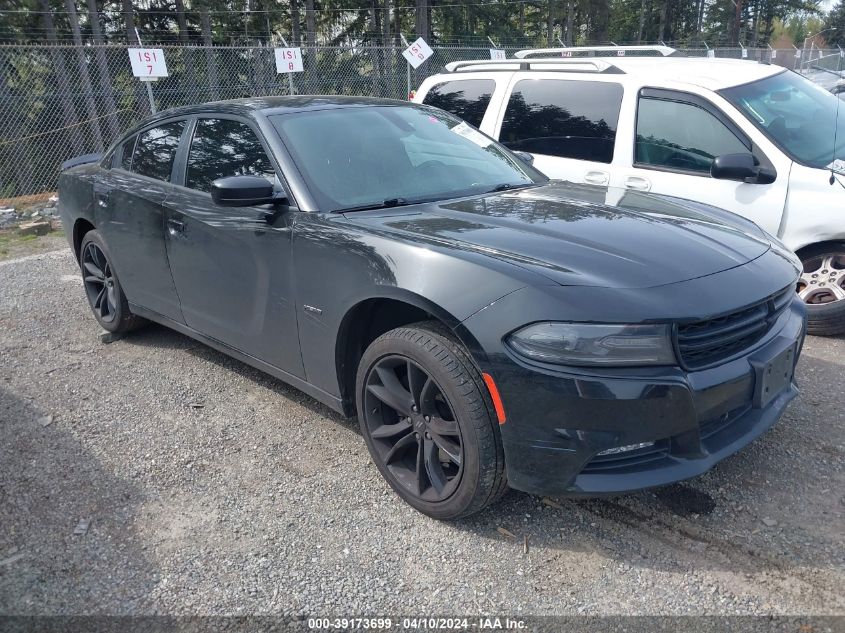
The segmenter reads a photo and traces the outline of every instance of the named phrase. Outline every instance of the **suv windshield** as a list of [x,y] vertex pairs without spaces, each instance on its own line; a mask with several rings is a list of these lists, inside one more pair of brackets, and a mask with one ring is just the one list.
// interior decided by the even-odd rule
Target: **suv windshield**
[[722,95],[737,107],[740,111],[793,159],[807,166],[821,168],[827,167],[836,159],[845,159],[845,108],[840,108],[838,114],[838,137],[834,151],[834,141],[839,100],[836,96],[793,72],[787,71],[758,81],[719,91]]
[[434,108],[409,106],[392,106],[353,107],[300,112],[269,117],[285,143],[322,211],[340,211],[444,199],[527,186],[547,181],[544,176],[501,146],[456,117]]

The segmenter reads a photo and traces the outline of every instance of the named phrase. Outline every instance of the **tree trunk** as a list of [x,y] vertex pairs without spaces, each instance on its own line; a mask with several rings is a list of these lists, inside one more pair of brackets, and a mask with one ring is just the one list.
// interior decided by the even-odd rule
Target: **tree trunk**
[[292,37],[293,39],[292,46],[297,47],[301,46],[301,19],[300,6],[299,4],[300,0],[290,0],[292,29]]
[[314,0],[306,0],[306,36],[307,46],[313,49],[316,44],[316,18]]
[[211,25],[210,15],[207,8],[202,8],[200,11],[202,33],[205,50],[208,86],[213,99],[219,99],[218,79],[216,63],[213,46],[213,39]]
[[99,117],[93,95],[93,89],[88,69],[88,63],[86,57],[86,52],[82,40],[78,17],[74,0],[65,0],[65,6],[73,37],[76,48],[77,63],[87,114],[95,148],[97,152],[103,152],[103,140]]
[[429,30],[429,0],[416,0],[416,7],[415,34],[417,38],[421,37],[428,42],[430,33]]
[[[183,77],[187,79],[189,84],[195,78],[193,59],[192,60],[193,49],[188,48],[190,41],[185,11],[184,0],[175,0],[175,4],[177,16],[177,22],[179,33],[179,39],[183,48],[179,51],[182,57],[184,70],[183,71]],[[185,81],[178,82],[183,89],[187,87]]]
[[640,10],[638,31],[637,40],[638,45],[642,43],[643,34],[645,23],[646,0],[641,0],[641,5]]
[[71,86],[68,80],[68,74],[61,50],[57,47],[58,41],[49,0],[39,0],[43,16],[48,42],[54,46],[50,49],[53,60],[54,72],[58,86],[58,96],[61,106],[65,125],[68,129],[63,131],[59,136],[69,140],[74,153],[78,155],[83,153],[82,146],[79,136],[79,120],[73,103]]
[[574,38],[573,30],[574,8],[574,0],[568,0],[567,6],[566,29],[565,42],[568,47],[573,46]]
[[738,46],[740,38],[740,30],[742,10],[742,0],[735,0],[735,13],[733,23],[732,25],[731,42],[733,46]]
[[135,30],[134,12],[131,0],[122,0],[122,8],[127,41],[129,44],[137,43],[137,36]]
[[659,24],[658,33],[658,40],[663,41],[667,39],[666,34],[667,23],[668,21],[669,0],[663,0],[660,12]]
[[177,24],[178,26],[180,43],[183,45],[189,44],[189,36],[185,12],[184,0],[175,0],[175,4],[177,17]]
[[554,0],[547,0],[547,16],[546,31],[547,47],[554,47],[554,16],[555,4]]
[[115,140],[121,131],[117,115],[112,86],[112,81],[104,48],[104,41],[100,24],[97,4],[97,0],[87,0],[90,27],[95,46],[95,55],[99,72],[100,82],[100,89],[105,107],[109,114],[107,118],[109,129],[109,141]]

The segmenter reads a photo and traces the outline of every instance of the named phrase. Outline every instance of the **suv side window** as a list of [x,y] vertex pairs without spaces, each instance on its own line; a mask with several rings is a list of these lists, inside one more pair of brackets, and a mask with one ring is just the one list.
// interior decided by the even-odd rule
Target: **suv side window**
[[459,117],[476,127],[480,126],[495,89],[495,81],[491,79],[468,79],[462,80],[449,81],[432,86],[423,101],[424,104],[433,106],[444,110]]
[[542,79],[517,81],[513,90],[504,116],[499,141],[511,149],[546,155],[608,163],[612,162],[617,126],[623,93],[621,84],[606,82]]
[[235,120],[203,118],[197,121],[188,156],[185,186],[197,190],[207,192],[211,190],[211,184],[215,179],[237,175],[255,175],[264,177],[274,183],[276,175],[271,162],[253,130],[246,124]]
[[185,125],[185,121],[181,120],[168,123],[148,130],[139,134],[132,157],[131,167],[133,172],[167,182],[170,180],[172,166],[178,149],[181,135]]
[[635,164],[642,167],[650,166],[682,171],[698,172],[708,176],[714,158],[719,155],[734,153],[747,153],[748,149],[727,127],[708,111],[694,104],[668,100],[640,97],[638,104],[635,151]]

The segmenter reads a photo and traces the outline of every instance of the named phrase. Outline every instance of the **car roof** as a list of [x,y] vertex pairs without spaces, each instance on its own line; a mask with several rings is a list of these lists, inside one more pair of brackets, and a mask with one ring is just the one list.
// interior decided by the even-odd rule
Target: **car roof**
[[[532,57],[524,59],[490,60],[479,60],[477,64],[462,61],[461,65],[471,65],[464,71],[447,72],[437,76],[439,81],[443,81],[445,74],[454,80],[469,72],[476,76],[488,72],[484,67],[488,65],[490,74],[501,75],[502,71],[529,75],[533,72],[544,72],[552,69],[539,67],[543,61],[555,60],[555,72],[566,73],[567,64],[573,64],[573,74],[588,79],[590,75],[598,76],[602,72],[584,72],[580,67],[589,62],[599,62],[610,65],[615,82],[621,80],[621,74],[636,78],[646,83],[664,83],[693,85],[716,91],[720,89],[743,84],[774,75],[787,70],[780,66],[747,60],[715,58],[636,56],[579,57],[562,58],[551,56],[547,57]],[[527,63],[539,66],[534,70],[506,69],[510,63]]]
[[396,105],[416,106],[408,101],[370,97],[330,95],[297,95],[295,96],[277,96],[255,97],[209,102],[179,107],[162,111],[144,121],[142,127],[161,119],[183,116],[199,113],[212,113],[248,115],[254,112],[260,112],[266,115],[318,110],[357,107]]

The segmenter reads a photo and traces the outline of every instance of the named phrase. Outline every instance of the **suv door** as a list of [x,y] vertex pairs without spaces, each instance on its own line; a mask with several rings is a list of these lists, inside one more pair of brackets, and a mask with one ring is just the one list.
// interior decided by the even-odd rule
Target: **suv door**
[[163,203],[169,189],[172,172],[181,137],[186,127],[185,118],[156,124],[125,141],[115,153],[107,181],[95,185],[95,197],[97,206],[108,211],[99,227],[112,255],[114,266],[129,302],[178,322],[183,322],[176,290],[168,264],[164,234]]
[[[669,195],[699,201],[734,212],[750,219],[772,234],[777,236],[785,203],[791,164],[774,153],[775,164],[720,108],[699,95],[671,90],[643,88],[638,95],[634,136],[625,140],[630,144],[625,150],[618,144],[618,150],[626,159],[627,164],[616,172],[612,184],[631,189]],[[736,181],[715,179],[710,176],[710,168],[715,156],[733,153],[752,153],[760,164],[776,171],[775,181],[768,184],[747,183]]]
[[257,128],[245,119],[226,115],[200,115],[192,121],[180,157],[176,185],[166,201],[167,251],[186,324],[196,331],[296,376],[303,376],[292,287],[291,242],[294,211],[286,206],[220,207],[211,202],[211,183],[218,178],[244,174],[264,176],[282,191],[281,173],[270,156]]
[[602,185],[610,183],[611,165],[614,161],[616,133],[624,90],[620,83],[612,81],[565,79],[550,73],[533,73],[529,79],[518,74],[509,89],[505,107],[495,133],[497,139],[511,149],[529,152],[535,156],[534,166],[551,178]]

